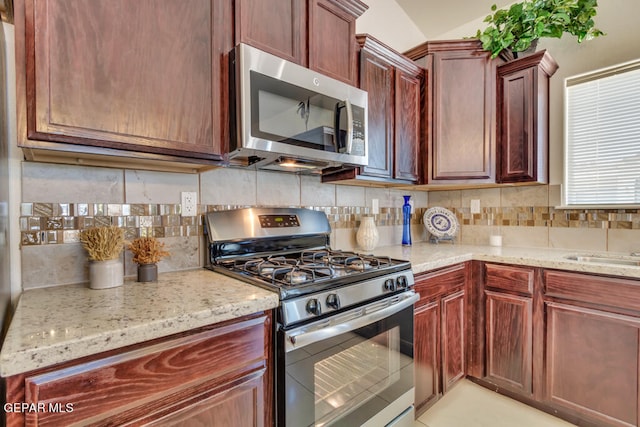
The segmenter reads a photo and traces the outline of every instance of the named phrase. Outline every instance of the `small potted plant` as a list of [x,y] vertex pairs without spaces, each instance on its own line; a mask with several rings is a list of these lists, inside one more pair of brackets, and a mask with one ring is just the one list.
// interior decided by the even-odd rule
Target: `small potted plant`
[[87,229],[80,232],[79,237],[80,241],[87,252],[90,261],[89,266],[89,287],[93,289],[106,289],[123,285],[124,270],[122,260],[120,256],[124,246],[124,230],[114,226],[106,226]]
[[566,33],[576,36],[578,43],[603,35],[602,31],[595,27],[593,18],[596,14],[597,0],[526,0],[513,4],[507,9],[497,10],[495,3],[491,8],[492,13],[483,20],[489,25],[483,31],[478,30],[476,36],[482,43],[483,49],[491,52],[492,59],[500,55],[506,59],[517,58],[517,53],[529,50],[532,46],[534,51],[538,40],[543,37],[560,38]]
[[137,272],[138,282],[149,282],[157,280],[157,264],[163,257],[171,255],[164,249],[164,243],[153,237],[140,237],[135,239],[129,244],[128,249],[134,254],[133,262],[139,265]]

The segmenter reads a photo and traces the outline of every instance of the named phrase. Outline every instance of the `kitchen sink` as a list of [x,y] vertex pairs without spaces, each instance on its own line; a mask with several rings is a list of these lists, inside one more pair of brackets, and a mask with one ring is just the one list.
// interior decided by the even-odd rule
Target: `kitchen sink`
[[640,256],[609,255],[607,254],[574,254],[565,256],[566,259],[587,263],[606,264],[610,264],[630,266],[640,266]]

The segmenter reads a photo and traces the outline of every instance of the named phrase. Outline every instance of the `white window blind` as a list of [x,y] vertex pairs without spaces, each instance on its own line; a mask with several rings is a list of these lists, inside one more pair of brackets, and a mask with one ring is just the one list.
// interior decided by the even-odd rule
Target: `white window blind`
[[565,201],[566,205],[633,205],[640,204],[640,60],[638,60],[595,72],[565,79]]

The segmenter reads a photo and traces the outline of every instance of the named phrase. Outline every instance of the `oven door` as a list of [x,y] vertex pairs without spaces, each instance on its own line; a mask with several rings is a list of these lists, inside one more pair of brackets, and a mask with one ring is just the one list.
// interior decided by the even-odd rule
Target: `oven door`
[[413,305],[418,297],[412,290],[291,330],[279,331],[276,376],[277,419],[279,425],[294,426],[336,426],[387,425],[400,418],[413,420],[414,385],[413,368]]

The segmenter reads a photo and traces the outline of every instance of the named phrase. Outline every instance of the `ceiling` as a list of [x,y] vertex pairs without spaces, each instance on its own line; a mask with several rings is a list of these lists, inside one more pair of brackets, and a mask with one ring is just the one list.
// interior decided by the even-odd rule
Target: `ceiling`
[[513,0],[447,0],[444,2],[441,0],[395,0],[398,4],[415,23],[428,40],[434,38],[451,30],[482,17],[483,18],[491,12],[491,6],[495,3],[499,9],[513,2]]

